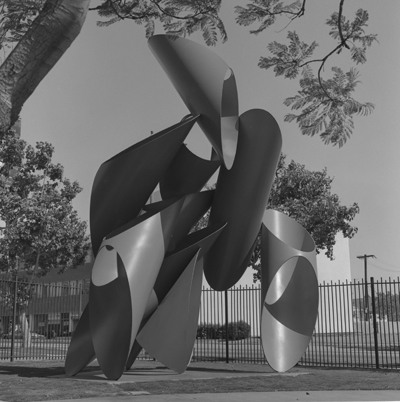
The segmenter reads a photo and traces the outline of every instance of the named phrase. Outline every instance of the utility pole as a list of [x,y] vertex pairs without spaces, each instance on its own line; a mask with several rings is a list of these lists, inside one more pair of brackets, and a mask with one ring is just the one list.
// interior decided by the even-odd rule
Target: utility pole
[[374,255],[368,255],[364,254],[363,256],[357,256],[358,259],[364,259],[364,270],[365,290],[365,304],[366,320],[369,319],[369,310],[368,291],[368,286],[367,264],[367,259],[370,258],[376,258],[376,256]]

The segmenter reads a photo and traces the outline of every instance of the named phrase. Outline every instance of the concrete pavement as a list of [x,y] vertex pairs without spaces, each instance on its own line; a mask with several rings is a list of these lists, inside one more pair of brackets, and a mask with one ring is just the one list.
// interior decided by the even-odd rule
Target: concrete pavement
[[[302,391],[280,392],[254,392],[232,393],[220,394],[220,393],[186,394],[156,395],[147,395],[136,393],[130,396],[79,399],[78,402],[193,402],[271,402],[290,402],[294,401],[298,402],[323,401],[331,402],[354,401],[400,401],[400,396],[399,391],[388,391],[314,391],[306,392]],[[72,402],[72,400],[47,401],[45,402]]]
[[[319,401],[335,402],[350,401],[400,401],[400,392],[389,390],[379,391],[314,391],[264,392],[216,393],[151,395],[145,392],[127,392],[128,396],[87,398],[78,400],[80,402],[188,402],[194,401],[199,402],[248,402]],[[308,375],[307,370],[294,368],[291,372],[277,374],[266,365],[243,365],[220,363],[211,363],[204,366],[194,363],[183,374],[178,374],[162,366],[156,362],[139,362],[135,368],[127,372],[117,381],[110,381],[98,370],[88,371],[81,373],[74,377],[78,381],[82,381],[114,383],[136,383],[152,381],[179,380],[187,380],[259,376],[271,377],[276,376],[285,376],[289,377],[304,376]],[[77,402],[77,400],[64,400],[52,401],[47,400],[46,402]]]

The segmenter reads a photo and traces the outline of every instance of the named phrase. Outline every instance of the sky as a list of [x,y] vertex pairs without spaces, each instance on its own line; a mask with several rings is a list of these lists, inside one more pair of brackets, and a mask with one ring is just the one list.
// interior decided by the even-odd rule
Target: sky
[[[305,165],[308,170],[320,170],[326,167],[329,175],[334,178],[332,188],[343,204],[348,206],[357,201],[361,212],[352,223],[358,227],[358,233],[350,242],[352,277],[361,278],[364,274],[364,262],[356,257],[370,253],[378,258],[368,260],[368,277],[397,278],[400,274],[400,264],[397,252],[400,246],[400,186],[399,132],[400,126],[400,51],[398,47],[400,2],[396,0],[375,1],[371,0],[345,1],[344,14],[351,20],[359,7],[368,10],[370,17],[367,33],[378,33],[378,42],[367,51],[367,64],[357,66],[362,76],[354,98],[362,102],[373,102],[376,110],[368,117],[356,117],[353,135],[342,148],[324,144],[318,136],[310,137],[303,136],[296,124],[284,122],[284,116],[291,110],[282,104],[286,97],[295,95],[298,88],[298,81],[275,77],[272,71],[261,70],[257,65],[260,56],[268,56],[267,45],[274,40],[285,42],[288,30],[296,31],[306,43],[316,40],[320,44],[315,53],[316,58],[322,57],[335,47],[336,43],[328,36],[329,29],[324,23],[331,13],[338,10],[339,1],[325,0],[312,0],[307,2],[306,15],[287,26],[288,20],[284,18],[258,36],[249,35],[249,27],[238,26],[234,21],[234,6],[247,4],[241,0],[223,0],[221,16],[228,31],[228,41],[212,48],[234,71],[238,88],[240,114],[252,108],[261,108],[270,112],[279,123],[283,137],[283,153],[287,155],[287,161],[293,160]],[[131,21],[123,21],[105,28],[96,27],[97,13],[91,10],[79,36],[26,102],[22,111],[22,137],[33,145],[37,141],[48,141],[55,146],[54,161],[64,165],[66,178],[79,181],[84,190],[73,203],[83,221],[89,219],[90,195],[94,177],[101,164],[110,157],[148,136],[180,121],[188,112],[184,104],[147,46],[143,27]],[[190,133],[187,143],[192,151],[205,158],[210,156],[210,146],[198,128]],[[345,50],[325,66],[324,77],[329,77],[331,67],[336,65],[348,71],[351,66],[349,52]],[[203,44],[202,35],[195,34],[190,39]],[[158,26],[155,33],[163,33],[162,27]],[[91,7],[96,6],[100,1],[92,0]]]

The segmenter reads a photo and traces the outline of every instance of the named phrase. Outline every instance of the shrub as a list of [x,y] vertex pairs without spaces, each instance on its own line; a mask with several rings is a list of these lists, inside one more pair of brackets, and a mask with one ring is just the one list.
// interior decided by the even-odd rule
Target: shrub
[[220,338],[220,336],[219,332],[220,326],[216,324],[214,324],[200,323],[197,330],[197,338],[206,339],[216,339]]
[[[226,339],[226,328],[225,324],[221,325],[201,323],[198,327],[197,332],[197,338],[206,339]],[[228,340],[240,340],[245,339],[249,337],[251,332],[251,326],[244,321],[234,322],[228,323]]]
[[[251,330],[251,326],[247,323],[244,321],[240,321],[236,322],[228,323],[228,339],[231,340],[240,340],[248,338],[250,335]],[[224,340],[226,337],[226,328],[224,324],[222,327],[221,325],[221,336]]]

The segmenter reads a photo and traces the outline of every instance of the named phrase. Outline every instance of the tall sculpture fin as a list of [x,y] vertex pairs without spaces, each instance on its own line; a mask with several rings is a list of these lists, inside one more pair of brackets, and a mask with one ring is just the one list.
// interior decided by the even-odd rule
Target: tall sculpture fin
[[178,280],[163,300],[158,308],[137,336],[138,343],[148,351],[150,355],[172,370],[181,373],[185,370],[190,361],[197,330],[200,303],[202,279],[202,264],[197,261],[199,252],[198,251]]
[[200,253],[197,259],[201,259],[209,250],[226,228],[226,224],[223,223],[210,226],[196,232],[189,234],[178,246],[173,252],[168,252],[165,257],[158,276],[154,286],[154,290],[159,301],[162,301],[163,299],[182,273],[194,255],[200,249]]
[[231,168],[235,157],[238,138],[238,100],[236,82],[234,74],[228,65],[216,54],[205,47],[189,40],[182,38],[172,38],[165,35],[154,35],[147,42],[151,50],[168,76],[177,91],[192,114],[200,116],[198,123],[227,169]]
[[272,115],[262,109],[255,109],[246,112],[240,116],[240,134],[235,162],[232,169],[228,170],[222,166],[219,174],[210,216],[210,224],[221,222],[228,222],[227,227],[204,258],[204,269],[206,278],[210,286],[217,290],[225,290],[231,287],[240,279],[248,265],[255,239],[259,231],[264,211],[266,207],[282,145],[282,140],[279,127]]
[[[226,224],[213,225],[188,235],[173,252],[168,252],[165,257],[154,286],[153,292],[155,297],[151,298],[150,302],[153,306],[147,307],[148,314],[146,318],[142,320],[141,329],[146,323],[158,306],[153,304],[154,299],[161,303],[183,272],[193,258],[199,251],[198,260],[202,258],[207,253],[209,249],[224,229]],[[135,342],[129,356],[126,367],[129,370],[135,360],[141,349],[140,345]]]
[[261,330],[261,338],[264,351],[267,361],[274,370],[281,372],[287,371],[297,363],[307,348],[313,333],[317,316],[318,304],[318,283],[316,273],[316,255],[314,242],[311,237],[303,227],[291,218],[284,214],[273,210],[267,210],[264,215],[262,228],[261,249],[262,283]]
[[73,334],[69,348],[66,356],[65,365],[65,371],[67,376],[74,376],[84,368],[92,361],[95,359],[95,355],[90,328],[89,313],[89,307],[87,304],[80,318],[77,326]]
[[178,200],[170,200],[159,203],[159,211],[142,215],[123,227],[107,236],[102,243],[93,268],[90,289],[89,311],[90,319],[90,325],[95,353],[103,373],[110,379],[116,380],[122,375],[129,352],[132,346],[164,257],[173,228],[174,223],[179,213],[183,199]]
[[[170,242],[168,251],[172,251],[185,237],[193,227],[204,215],[211,206],[214,194],[214,190],[209,190],[207,191],[185,195],[183,205],[180,214],[175,225],[174,231]],[[154,204],[149,204],[143,207],[143,210],[148,211],[152,209]]]
[[91,196],[90,213],[90,227],[93,252],[96,254],[104,237],[136,217],[154,189],[196,121],[197,117],[192,117],[151,136],[116,155],[102,164],[95,177]]
[[160,191],[163,199],[199,192],[215,172],[221,164],[221,160],[206,160],[199,157],[194,154],[183,144],[163,176],[160,182]]

